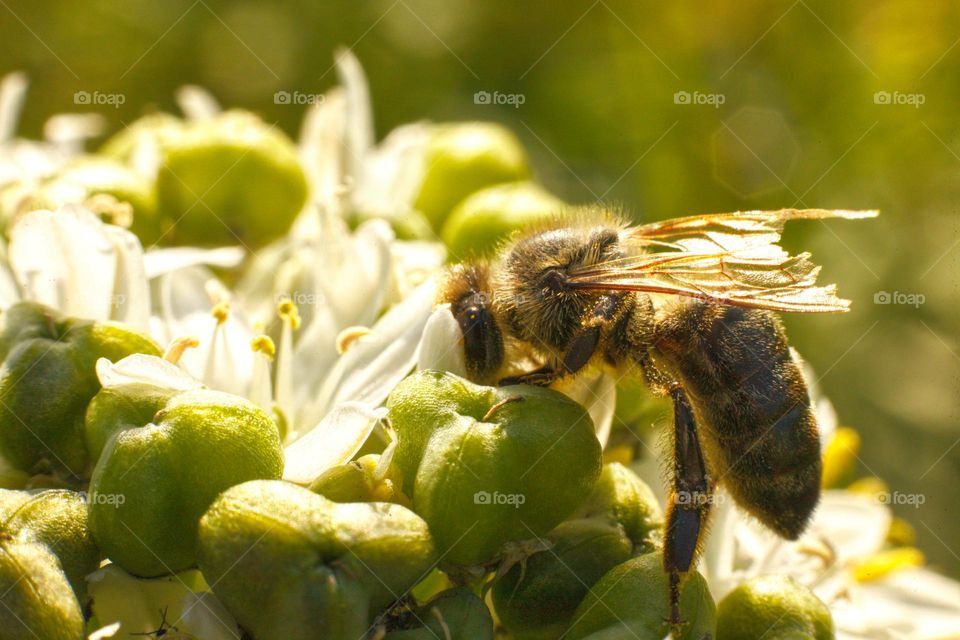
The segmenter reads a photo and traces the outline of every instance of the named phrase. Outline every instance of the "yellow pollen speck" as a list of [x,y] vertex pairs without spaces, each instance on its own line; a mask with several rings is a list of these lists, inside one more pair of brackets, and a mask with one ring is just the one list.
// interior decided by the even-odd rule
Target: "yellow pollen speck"
[[276,351],[275,345],[273,341],[269,336],[261,334],[255,337],[251,342],[251,347],[254,352],[263,353],[267,358],[271,360],[274,358]]
[[218,324],[223,324],[228,319],[229,313],[229,303],[219,303],[213,307],[211,314],[216,320]]
[[195,348],[199,346],[199,340],[194,337],[181,337],[173,340],[167,348],[162,358],[176,365],[179,362],[184,352],[189,348]]
[[370,334],[372,331],[370,328],[361,326],[354,326],[343,329],[338,335],[336,341],[337,352],[341,354],[345,353],[356,340]]
[[295,330],[299,328],[301,321],[297,307],[292,300],[287,299],[279,303],[277,307],[277,312],[281,319],[290,323],[291,328]]

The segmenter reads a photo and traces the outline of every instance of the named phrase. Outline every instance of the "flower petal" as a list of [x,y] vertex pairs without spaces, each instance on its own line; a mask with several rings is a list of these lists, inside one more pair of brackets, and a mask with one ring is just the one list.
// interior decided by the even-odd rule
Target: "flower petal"
[[417,370],[431,369],[449,372],[462,377],[467,376],[464,352],[462,346],[463,335],[459,325],[451,312],[448,303],[437,307],[427,320],[418,349]]
[[108,389],[133,384],[147,385],[171,390],[184,391],[202,388],[203,384],[174,364],[162,358],[144,354],[133,354],[114,363],[105,358],[97,359],[96,372],[101,386]]
[[417,361],[419,346],[425,325],[433,310],[437,287],[436,281],[432,279],[419,287],[403,301],[389,310],[373,327],[370,334],[360,338],[337,361],[320,391],[314,410],[321,415],[340,402],[355,400],[377,406],[383,402],[391,389],[410,372]]
[[79,206],[66,206],[57,211],[39,210],[26,213],[14,225],[11,234],[9,259],[15,276],[25,293],[25,297],[58,309],[67,315],[98,320],[110,319],[117,263],[114,245],[102,222],[91,212]]
[[147,252],[144,258],[145,271],[148,278],[152,279],[173,271],[193,266],[208,266],[228,269],[237,267],[245,257],[245,251],[240,247],[230,246],[210,249],[191,247],[178,247],[152,250]]
[[283,479],[303,484],[308,484],[330,467],[348,462],[358,451],[381,418],[383,414],[360,402],[344,402],[333,409],[313,428],[285,449],[285,463]]

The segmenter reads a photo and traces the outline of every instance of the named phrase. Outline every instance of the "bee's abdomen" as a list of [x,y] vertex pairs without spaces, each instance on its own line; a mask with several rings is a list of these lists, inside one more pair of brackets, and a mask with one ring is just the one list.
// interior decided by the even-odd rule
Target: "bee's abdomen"
[[801,534],[819,498],[821,467],[818,429],[799,366],[792,356],[779,320],[770,312],[698,302],[681,304],[659,314],[654,352],[668,371],[685,388],[695,412],[713,482],[723,484],[742,507],[784,538],[793,539]]

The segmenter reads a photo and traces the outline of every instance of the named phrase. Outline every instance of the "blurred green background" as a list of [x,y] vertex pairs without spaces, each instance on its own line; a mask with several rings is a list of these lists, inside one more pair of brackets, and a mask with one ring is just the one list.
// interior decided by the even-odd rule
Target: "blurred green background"
[[[295,135],[304,107],[274,103],[274,91],[317,93],[335,84],[332,55],[338,45],[353,48],[370,78],[378,135],[413,119],[490,119],[510,125],[528,146],[543,182],[569,201],[613,200],[623,203],[639,221],[712,211],[803,206],[882,209],[881,219],[861,222],[799,223],[788,233],[788,247],[810,249],[854,307],[847,316],[787,317],[792,341],[816,369],[843,422],[865,436],[859,472],[881,476],[900,494],[923,494],[923,505],[894,507],[916,526],[921,546],[936,567],[960,576],[960,525],[956,497],[960,481],[960,351],[957,316],[960,287],[960,39],[960,4],[950,1],[643,2],[607,0],[556,3],[491,0],[276,1],[154,0],[1,0],[0,71],[25,70],[33,81],[20,133],[36,137],[50,114],[83,110],[103,112],[115,131],[149,110],[174,108],[173,91],[187,82],[207,86],[223,104],[251,108]],[[121,93],[126,101],[119,108],[75,106],[75,91]],[[921,295],[924,303],[915,305],[874,303],[879,292]],[[507,104],[477,104],[476,91],[520,96]]]

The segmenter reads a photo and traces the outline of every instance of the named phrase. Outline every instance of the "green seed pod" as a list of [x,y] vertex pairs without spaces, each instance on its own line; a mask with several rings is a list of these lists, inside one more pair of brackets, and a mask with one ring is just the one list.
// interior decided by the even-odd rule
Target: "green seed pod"
[[161,160],[156,183],[159,238],[143,238],[144,242],[159,240],[168,245],[191,244],[205,246],[242,244],[254,248],[260,247],[283,235],[306,203],[308,184],[294,145],[286,135],[249,112],[229,111],[208,120],[184,123],[178,134],[162,136],[160,147]]
[[115,361],[134,353],[160,355],[160,349],[152,340],[120,324],[65,318],[52,309],[36,303],[22,302],[7,309],[0,320],[0,359],[4,360],[0,374],[0,453],[12,466],[33,473],[52,472],[82,477],[87,473],[89,459],[84,440],[83,423],[87,404],[100,388],[95,369],[96,361],[102,357]]
[[467,588],[459,587],[442,592],[421,607],[403,614],[388,625],[391,630],[384,636],[384,640],[433,640],[440,638],[447,640],[492,640],[494,631],[493,621],[489,611],[483,601]]
[[[87,587],[84,577],[98,568],[102,556],[89,531],[87,504],[82,494],[66,490],[48,490],[37,493],[18,491],[1,491],[0,503],[7,505],[17,504],[17,508],[4,512],[0,518],[0,535],[5,534],[20,540],[34,542],[44,545],[56,556],[79,601],[85,603]],[[14,493],[17,497],[6,497]]]
[[588,495],[600,471],[600,449],[589,414],[578,404],[554,390],[521,385],[496,388],[477,385],[449,373],[423,370],[405,379],[395,388],[387,402],[389,417],[398,435],[398,447],[394,459],[416,511],[427,521],[447,563],[470,566],[492,562],[505,542],[542,536],[572,513]]
[[516,640],[550,640],[560,637],[570,622],[574,612],[592,585],[611,569],[631,557],[634,545],[619,525],[599,520],[578,519],[563,522],[546,536],[549,548],[537,552],[512,566],[509,571],[495,581],[492,590],[492,600],[499,619]]
[[582,518],[597,518],[615,522],[622,526],[627,537],[638,547],[639,552],[651,551],[661,538],[664,524],[663,512],[652,490],[631,470],[619,463],[609,463],[604,466],[600,476],[590,496],[576,512],[576,516]]
[[[620,637],[619,631],[629,630],[637,640],[661,640],[671,631],[668,624],[669,612],[668,578],[662,567],[663,557],[657,552],[633,558],[613,568],[595,584],[574,613],[573,623],[563,638],[579,640],[601,631],[608,633],[614,638]],[[698,573],[687,574],[681,585],[680,606],[685,624],[676,640],[701,640],[706,637],[716,637],[716,608],[704,578]]]
[[376,454],[368,454],[346,464],[332,467],[318,477],[310,486],[310,490],[321,495],[330,500],[341,503],[358,502],[391,502],[407,506],[409,501],[398,489],[389,470],[386,477],[378,478],[376,473],[381,457]]
[[741,584],[723,598],[717,608],[717,640],[744,640],[762,637],[771,640],[797,640],[801,638],[815,640],[833,640],[835,636],[833,622],[829,608],[808,589],[788,576],[769,575],[753,578]]
[[529,161],[521,143],[511,131],[499,124],[479,122],[467,122],[436,125],[426,146],[423,159],[424,171],[422,182],[414,203],[415,208],[424,214],[438,233],[442,229],[444,221],[456,205],[467,196],[482,188],[496,184],[527,179],[530,174]]
[[106,441],[90,481],[90,530],[105,555],[129,572],[144,577],[164,575],[194,566],[196,560],[197,522],[219,493],[246,480],[281,477],[283,456],[276,427],[266,412],[243,398],[206,389],[186,391],[161,400],[155,395],[142,395],[142,385],[126,385],[104,391],[104,398],[95,399],[86,425],[89,442]]
[[227,490],[213,503],[200,522],[199,566],[215,593],[243,627],[259,640],[319,640],[362,637],[369,625],[368,615],[377,611],[407,592],[436,562],[436,553],[425,523],[412,512],[395,504],[338,504],[290,483],[279,481],[251,481]]
[[85,637],[83,614],[69,582],[60,567],[60,563],[47,547],[37,543],[7,538],[0,541],[0,636],[5,640],[81,640]]
[[445,222],[441,234],[453,260],[489,255],[508,237],[514,232],[557,218],[565,206],[563,202],[535,183],[525,181],[497,185],[474,192],[457,205]]

